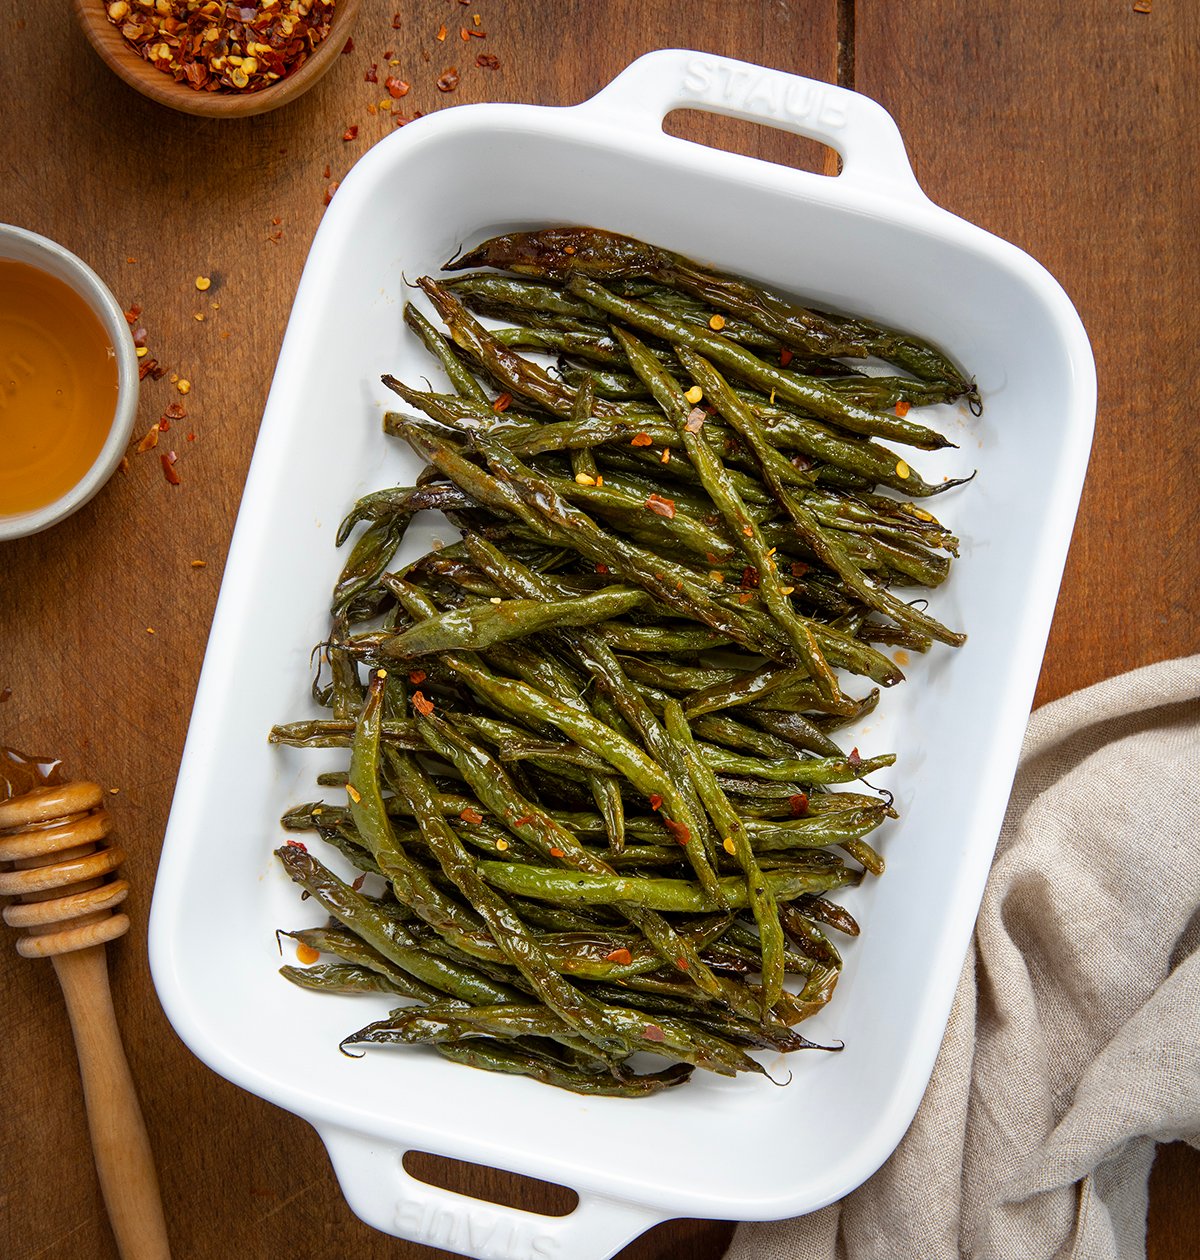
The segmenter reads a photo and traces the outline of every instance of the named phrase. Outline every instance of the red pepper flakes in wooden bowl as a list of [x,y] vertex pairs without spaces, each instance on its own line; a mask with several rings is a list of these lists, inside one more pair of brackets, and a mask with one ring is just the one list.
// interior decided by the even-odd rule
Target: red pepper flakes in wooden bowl
[[348,40],[361,0],[262,0],[257,4],[225,3],[221,0],[73,0],[76,16],[102,59],[125,81],[147,97],[181,111],[209,116],[244,116],[271,110],[299,96],[333,65]]

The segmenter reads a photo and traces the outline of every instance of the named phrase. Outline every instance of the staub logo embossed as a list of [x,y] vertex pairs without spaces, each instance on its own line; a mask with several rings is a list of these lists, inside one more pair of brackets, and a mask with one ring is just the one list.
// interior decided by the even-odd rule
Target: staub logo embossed
[[682,83],[684,93],[700,101],[786,122],[836,129],[845,125],[846,113],[844,103],[820,85],[775,72],[696,57],[688,60]]
[[478,1257],[482,1260],[560,1260],[561,1250],[558,1239],[537,1229],[536,1218],[529,1221],[488,1208],[485,1204],[475,1203],[465,1208],[443,1206],[421,1195],[400,1198],[396,1206],[395,1227],[403,1237],[425,1244]]

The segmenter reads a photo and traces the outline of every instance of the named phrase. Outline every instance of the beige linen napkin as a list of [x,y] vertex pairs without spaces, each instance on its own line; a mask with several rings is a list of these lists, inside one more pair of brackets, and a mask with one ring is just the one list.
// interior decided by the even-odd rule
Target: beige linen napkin
[[739,1226],[726,1260],[1042,1260],[1129,1260],[1144,1256],[1148,1177],[1156,1141],[1185,1140],[1200,1147],[1200,700],[1199,656],[1140,669],[1048,705],[1032,715],[993,868],[930,1087],[905,1139],[874,1177],[839,1203],[797,1220]]

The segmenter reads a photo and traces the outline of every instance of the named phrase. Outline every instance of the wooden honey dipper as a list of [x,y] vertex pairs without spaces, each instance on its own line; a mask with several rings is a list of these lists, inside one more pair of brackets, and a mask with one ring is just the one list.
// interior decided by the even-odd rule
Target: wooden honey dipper
[[103,843],[110,827],[102,789],[94,783],[77,781],[33,790],[0,802],[0,894],[20,898],[2,910],[6,923],[28,931],[17,942],[17,952],[28,958],[50,957],[63,991],[77,1049],[95,1163],[114,1236],[123,1260],[169,1260],[170,1251],[152,1152],[113,1009],[104,944],[129,930],[129,917],[115,910],[130,890],[126,880],[110,877],[125,857],[120,848]]

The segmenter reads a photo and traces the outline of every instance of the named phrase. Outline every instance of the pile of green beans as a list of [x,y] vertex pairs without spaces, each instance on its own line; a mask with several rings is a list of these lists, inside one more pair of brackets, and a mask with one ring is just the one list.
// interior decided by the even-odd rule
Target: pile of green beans
[[[426,465],[416,483],[365,495],[341,522],[339,546],[358,533],[336,585],[312,694],[329,716],[273,727],[274,744],[348,750],[348,769],[317,776],[346,799],[296,805],[282,820],[292,836],[276,853],[287,874],[330,915],[327,926],[286,932],[317,965],[283,967],[286,978],[309,989],[395,996],[395,1010],[346,1037],[342,1047],[420,1043],[457,1062],[588,1093],[634,1098],[679,1085],[699,1066],[721,1074],[766,1071],[751,1052],[814,1048],[794,1027],[829,1002],[843,963],[833,935],[857,936],[856,920],[828,896],[884,871],[884,858],[867,837],[896,814],[890,796],[867,779],[895,762],[891,752],[865,756],[834,738],[903,678],[904,653],[965,640],[898,591],[944,582],[958,541],[921,503],[960,481],[926,481],[889,443],[935,452],[949,440],[908,416],[909,408],[979,398],[970,379],[933,345],[864,320],[815,310],[647,244],[592,229],[555,228],[496,237],[446,267],[493,269],[419,283],[446,331],[409,304],[404,319],[449,378],[446,393],[383,378],[410,410],[386,415],[385,432],[406,442]],[[410,521],[423,510],[441,510],[462,537],[403,565],[396,559]],[[319,836],[359,873],[345,881],[294,834]],[[888,364],[886,376],[860,371],[866,360]]]

